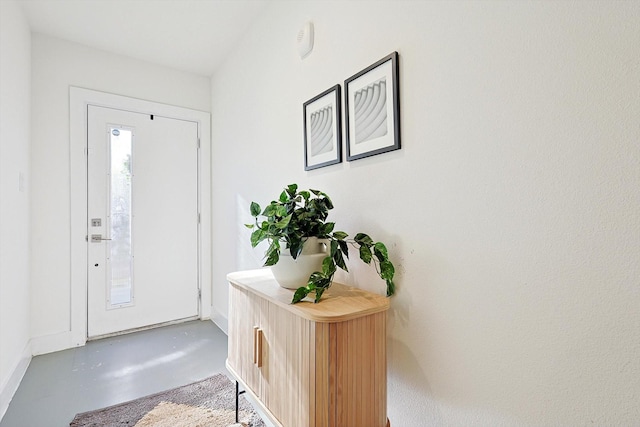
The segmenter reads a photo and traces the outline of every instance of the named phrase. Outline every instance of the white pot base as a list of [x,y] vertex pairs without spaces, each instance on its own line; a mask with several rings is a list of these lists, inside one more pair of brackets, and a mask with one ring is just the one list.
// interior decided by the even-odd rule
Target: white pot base
[[328,255],[327,248],[323,241],[316,238],[308,238],[304,245],[303,252],[294,260],[286,248],[280,252],[280,258],[276,265],[270,266],[275,279],[282,287],[294,290],[307,285],[309,278],[312,273],[322,271],[322,262]]

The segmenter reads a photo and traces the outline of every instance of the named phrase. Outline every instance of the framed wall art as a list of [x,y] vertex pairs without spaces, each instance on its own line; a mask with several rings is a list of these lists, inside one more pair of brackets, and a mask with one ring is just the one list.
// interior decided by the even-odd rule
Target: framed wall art
[[391,151],[400,149],[400,126],[398,52],[393,52],[345,81],[345,92],[347,160],[350,161]]
[[303,104],[304,122],[304,166],[307,171],[342,162],[341,133],[341,91],[340,85],[336,85],[313,98]]

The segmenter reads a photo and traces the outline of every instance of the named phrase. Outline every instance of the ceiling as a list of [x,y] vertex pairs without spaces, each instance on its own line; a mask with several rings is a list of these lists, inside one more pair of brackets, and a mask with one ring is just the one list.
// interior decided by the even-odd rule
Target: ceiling
[[206,76],[213,74],[252,23],[266,8],[270,0],[19,0],[32,31],[78,43],[95,48]]

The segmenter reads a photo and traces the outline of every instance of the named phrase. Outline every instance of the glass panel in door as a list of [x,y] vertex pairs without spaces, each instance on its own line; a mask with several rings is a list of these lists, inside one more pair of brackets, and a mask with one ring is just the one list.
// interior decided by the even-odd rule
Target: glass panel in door
[[112,308],[133,303],[133,274],[131,214],[132,198],[132,131],[120,128],[110,128],[110,205],[109,214],[110,236],[108,256],[108,305]]

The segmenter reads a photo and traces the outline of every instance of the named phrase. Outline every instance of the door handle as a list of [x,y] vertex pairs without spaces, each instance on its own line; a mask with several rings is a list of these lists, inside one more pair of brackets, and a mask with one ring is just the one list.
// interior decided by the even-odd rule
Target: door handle
[[104,240],[113,240],[110,238],[103,238],[101,234],[92,234],[91,237],[91,242],[96,243],[98,243]]
[[253,331],[253,363],[257,365],[258,353],[258,334],[259,328],[258,326],[254,326]]
[[263,343],[263,331],[262,329],[258,329],[256,333],[257,336],[256,341],[257,339],[256,354],[256,364],[258,368],[262,367],[263,363],[263,357],[262,353]]
[[259,326],[254,326],[253,344],[253,362],[258,368],[262,367],[262,348],[263,334],[263,330],[258,327]]

